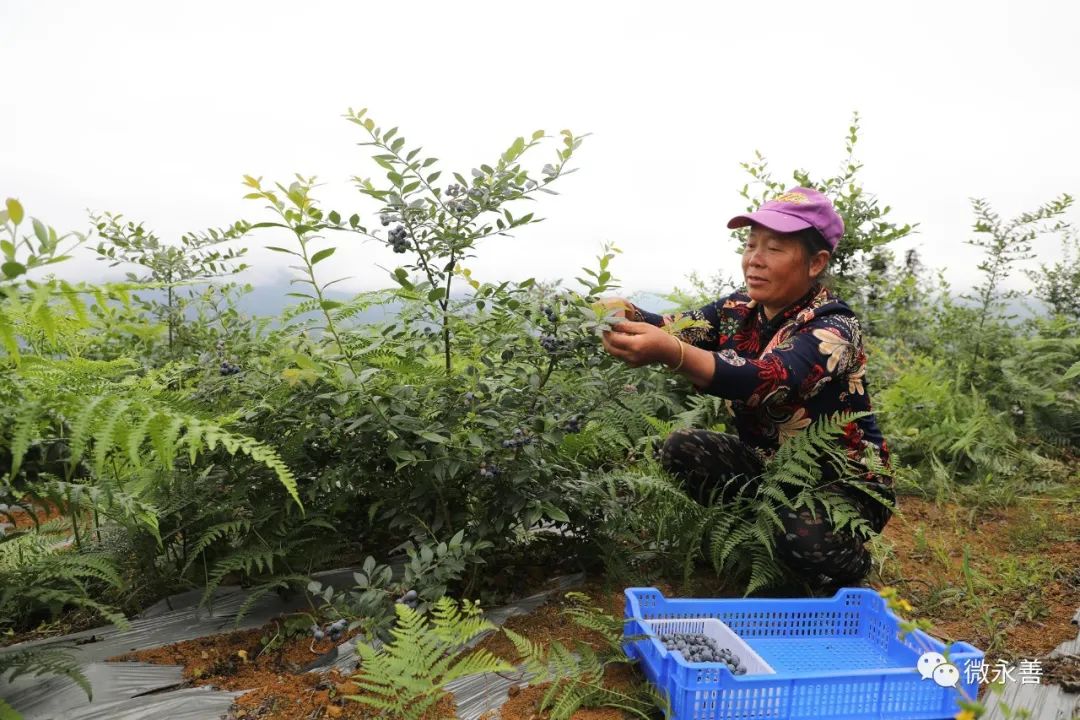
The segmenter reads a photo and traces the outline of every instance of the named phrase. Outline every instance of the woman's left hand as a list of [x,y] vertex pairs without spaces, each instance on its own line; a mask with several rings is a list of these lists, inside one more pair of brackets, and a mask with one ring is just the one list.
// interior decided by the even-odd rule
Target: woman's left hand
[[638,367],[655,362],[663,362],[667,364],[678,362],[679,343],[672,335],[653,325],[642,322],[624,321],[613,326],[613,330],[604,332],[602,338],[603,346],[607,352],[632,367]]

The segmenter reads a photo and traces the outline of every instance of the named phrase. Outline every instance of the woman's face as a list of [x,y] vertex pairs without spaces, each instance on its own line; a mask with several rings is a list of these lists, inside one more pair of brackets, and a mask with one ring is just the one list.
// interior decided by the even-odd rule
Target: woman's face
[[742,257],[742,268],[750,297],[767,308],[781,309],[803,296],[815,282],[816,276],[824,267],[823,262],[820,268],[811,267],[817,263],[808,262],[805,249],[796,236],[780,234],[755,224],[751,229]]

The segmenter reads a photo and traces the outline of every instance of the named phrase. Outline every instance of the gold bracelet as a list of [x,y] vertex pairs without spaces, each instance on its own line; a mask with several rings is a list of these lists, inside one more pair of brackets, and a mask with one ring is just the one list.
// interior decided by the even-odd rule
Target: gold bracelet
[[679,363],[674,367],[669,369],[674,372],[679,370],[682,366],[684,362],[685,358],[685,345],[678,337],[672,336],[674,340],[675,339],[679,346],[680,352],[680,356]]

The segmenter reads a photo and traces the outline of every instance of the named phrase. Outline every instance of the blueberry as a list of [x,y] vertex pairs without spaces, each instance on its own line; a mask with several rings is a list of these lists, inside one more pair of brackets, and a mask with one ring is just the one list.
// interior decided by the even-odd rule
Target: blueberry
[[323,630],[319,629],[315,630],[313,634],[315,641],[320,641],[324,639],[325,635]]
[[414,590],[408,590],[403,597],[404,600],[408,601],[417,599],[418,593]]

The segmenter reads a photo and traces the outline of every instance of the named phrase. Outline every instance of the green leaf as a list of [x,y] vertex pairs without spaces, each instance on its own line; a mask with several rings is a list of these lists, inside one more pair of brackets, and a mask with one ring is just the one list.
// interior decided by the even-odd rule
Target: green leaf
[[393,275],[394,278],[403,288],[411,290],[415,287],[408,279],[408,275],[404,268],[395,268]]
[[545,513],[548,517],[557,522],[570,522],[569,516],[561,509],[549,503],[545,503],[543,507]]
[[299,255],[295,251],[280,247],[276,246],[266,246],[269,250],[282,253],[294,255]]
[[26,268],[22,263],[11,261],[9,261],[0,266],[0,270],[8,279],[12,279],[26,273]]
[[6,207],[10,219],[16,226],[22,222],[24,215],[23,209],[20,203],[14,198],[8,198],[6,201]]
[[311,259],[311,265],[313,266],[319,262],[333,255],[336,250],[336,247],[330,247],[319,251],[314,254]]
[[427,441],[441,444],[445,444],[450,440],[446,437],[439,434],[427,431],[422,431],[417,434]]
[[329,211],[328,218],[331,224],[337,225],[340,224],[341,219],[339,213],[335,211]]
[[48,245],[49,239],[48,231],[43,223],[39,220],[35,218],[32,221],[34,232],[42,247],[43,248]]
[[344,303],[338,301],[330,300],[324,300],[319,304],[324,311],[328,311],[342,306]]
[[445,295],[445,288],[435,288],[428,292],[428,302],[433,302],[442,299]]

